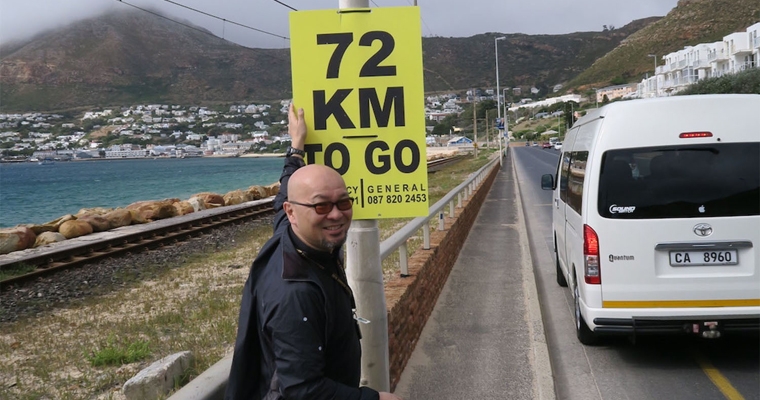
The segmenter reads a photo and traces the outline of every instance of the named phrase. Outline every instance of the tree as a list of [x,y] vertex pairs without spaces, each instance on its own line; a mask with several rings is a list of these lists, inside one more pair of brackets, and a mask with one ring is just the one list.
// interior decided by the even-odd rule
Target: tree
[[574,115],[574,112],[579,109],[579,104],[575,102],[570,101],[564,103],[563,113],[565,121],[568,121],[568,127],[572,127],[577,119]]
[[624,77],[620,76],[614,78],[609,82],[613,85],[622,85],[627,83],[626,79]]

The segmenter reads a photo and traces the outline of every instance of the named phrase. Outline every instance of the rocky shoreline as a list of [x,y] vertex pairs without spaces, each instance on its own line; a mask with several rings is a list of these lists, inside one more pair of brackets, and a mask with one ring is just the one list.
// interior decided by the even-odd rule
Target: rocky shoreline
[[207,209],[240,204],[276,195],[279,191],[279,182],[265,186],[255,185],[243,190],[234,190],[223,195],[209,192],[198,193],[185,200],[175,198],[135,202],[123,208],[110,209],[102,208],[81,209],[77,214],[68,214],[44,224],[24,224],[9,228],[0,229],[0,255],[46,245],[98,232],[106,231],[124,226],[143,223],[180,216]]
[[[43,224],[24,224],[9,228],[0,229],[0,255],[62,241],[69,239],[133,224],[141,224],[157,220],[179,216],[206,209],[239,204],[276,195],[279,190],[279,182],[264,186],[255,185],[243,190],[234,190],[223,195],[207,192],[199,193],[186,200],[174,198],[160,200],[142,201],[131,204],[124,208],[109,209],[103,208],[82,209],[76,214],[69,214]],[[427,160],[451,156],[457,153],[458,149],[427,147]],[[247,154],[240,157],[284,157],[281,153],[267,153],[265,154]]]

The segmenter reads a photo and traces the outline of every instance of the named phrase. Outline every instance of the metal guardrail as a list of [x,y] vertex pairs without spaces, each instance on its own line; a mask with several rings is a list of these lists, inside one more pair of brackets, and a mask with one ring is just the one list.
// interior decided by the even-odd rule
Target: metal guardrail
[[402,276],[408,276],[408,257],[407,240],[414,235],[421,227],[423,230],[423,249],[430,250],[430,221],[434,218],[438,218],[438,231],[444,230],[444,216],[443,209],[448,205],[450,219],[455,216],[456,208],[461,208],[464,200],[468,199],[488,174],[493,166],[499,161],[498,156],[472,175],[466,180],[429,208],[428,216],[417,217],[404,226],[380,244],[380,260],[384,260],[394,251],[398,249],[399,253],[399,263]]
[[[465,200],[469,199],[493,168],[498,166],[501,155],[497,152],[497,156],[473,174],[466,180],[429,208],[429,216],[417,217],[411,221],[380,244],[380,257],[381,261],[397,250],[399,251],[399,262],[402,275],[408,275],[408,250],[406,246],[407,240],[422,227],[424,231],[424,249],[430,249],[430,221],[435,217],[439,218],[438,230],[444,230],[443,210],[448,204],[450,217],[455,217],[455,208],[461,208]],[[226,356],[194,379],[171,396],[168,400],[222,400],[232,362],[232,354]]]

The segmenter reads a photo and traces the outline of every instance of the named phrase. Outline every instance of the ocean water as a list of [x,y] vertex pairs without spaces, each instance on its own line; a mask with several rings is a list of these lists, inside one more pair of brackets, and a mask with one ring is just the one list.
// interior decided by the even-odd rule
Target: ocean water
[[213,192],[223,194],[236,189],[245,189],[252,185],[267,185],[277,182],[282,170],[283,158],[188,158],[183,159],[158,159],[112,160],[56,162],[51,165],[41,165],[32,162],[22,163],[0,163],[0,227],[9,227],[21,224],[37,224],[47,222],[68,214],[74,214],[83,208],[102,207],[113,208],[126,206],[137,201],[170,198],[188,199],[198,192]]

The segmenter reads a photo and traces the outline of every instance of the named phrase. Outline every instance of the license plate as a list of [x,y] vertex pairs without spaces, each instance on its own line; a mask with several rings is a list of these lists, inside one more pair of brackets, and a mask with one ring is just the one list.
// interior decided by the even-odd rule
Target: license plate
[[706,250],[702,251],[672,251],[669,253],[671,266],[701,266],[724,265],[733,265],[738,264],[738,255],[737,250]]

